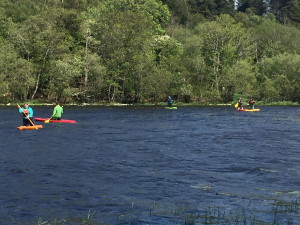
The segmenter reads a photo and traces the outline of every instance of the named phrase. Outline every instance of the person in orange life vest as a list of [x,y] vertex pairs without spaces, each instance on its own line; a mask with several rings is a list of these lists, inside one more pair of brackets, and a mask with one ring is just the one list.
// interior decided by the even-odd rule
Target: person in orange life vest
[[254,109],[254,106],[255,102],[253,98],[252,97],[249,101],[249,109]]
[[[31,107],[26,103],[25,103],[23,107],[19,107],[19,112],[23,114],[23,126],[33,126],[33,111]],[[30,119],[31,121],[31,122],[29,121]]]

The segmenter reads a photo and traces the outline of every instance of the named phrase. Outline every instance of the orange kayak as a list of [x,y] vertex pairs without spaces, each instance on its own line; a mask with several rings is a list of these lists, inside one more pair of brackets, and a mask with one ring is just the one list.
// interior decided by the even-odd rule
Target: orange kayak
[[17,129],[22,130],[33,130],[43,128],[43,126],[41,125],[36,125],[34,126],[21,126],[17,127]]

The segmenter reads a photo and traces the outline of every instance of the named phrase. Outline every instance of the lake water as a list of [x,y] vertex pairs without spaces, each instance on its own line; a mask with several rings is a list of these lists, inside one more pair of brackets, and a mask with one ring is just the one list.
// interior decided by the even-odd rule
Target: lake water
[[[208,207],[220,207],[228,213],[244,209],[251,210],[260,220],[274,222],[274,209],[278,223],[300,224],[300,219],[297,202],[300,195],[300,107],[261,107],[261,112],[237,112],[234,107],[180,107],[176,110],[169,110],[162,107],[71,107],[65,106],[63,118],[76,120],[77,124],[38,123],[45,127],[39,130],[20,131],[15,128],[23,123],[16,107],[0,107],[1,116],[0,127],[1,140],[0,169],[0,224],[36,224],[39,217],[51,220],[70,217],[73,222],[85,217],[90,211],[96,220],[109,224],[183,224],[187,212],[202,212]],[[36,117],[50,117],[53,107],[37,107],[33,107]],[[291,202],[291,213],[285,210]]]

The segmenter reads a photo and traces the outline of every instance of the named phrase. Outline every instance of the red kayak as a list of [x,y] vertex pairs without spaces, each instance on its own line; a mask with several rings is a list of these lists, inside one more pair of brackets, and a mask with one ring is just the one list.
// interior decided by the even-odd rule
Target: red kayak
[[37,121],[41,121],[43,122],[47,121],[49,120],[50,121],[48,122],[61,123],[76,123],[76,121],[74,120],[68,120],[64,119],[58,120],[50,120],[49,119],[51,118],[39,118],[35,117],[36,122]]

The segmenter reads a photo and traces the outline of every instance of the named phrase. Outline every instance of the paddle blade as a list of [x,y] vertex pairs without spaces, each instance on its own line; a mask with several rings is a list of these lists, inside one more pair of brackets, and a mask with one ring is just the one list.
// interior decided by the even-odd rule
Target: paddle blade
[[49,119],[44,121],[44,123],[49,123],[52,118],[51,116]]
[[236,109],[238,107],[238,103],[236,103],[235,106]]

